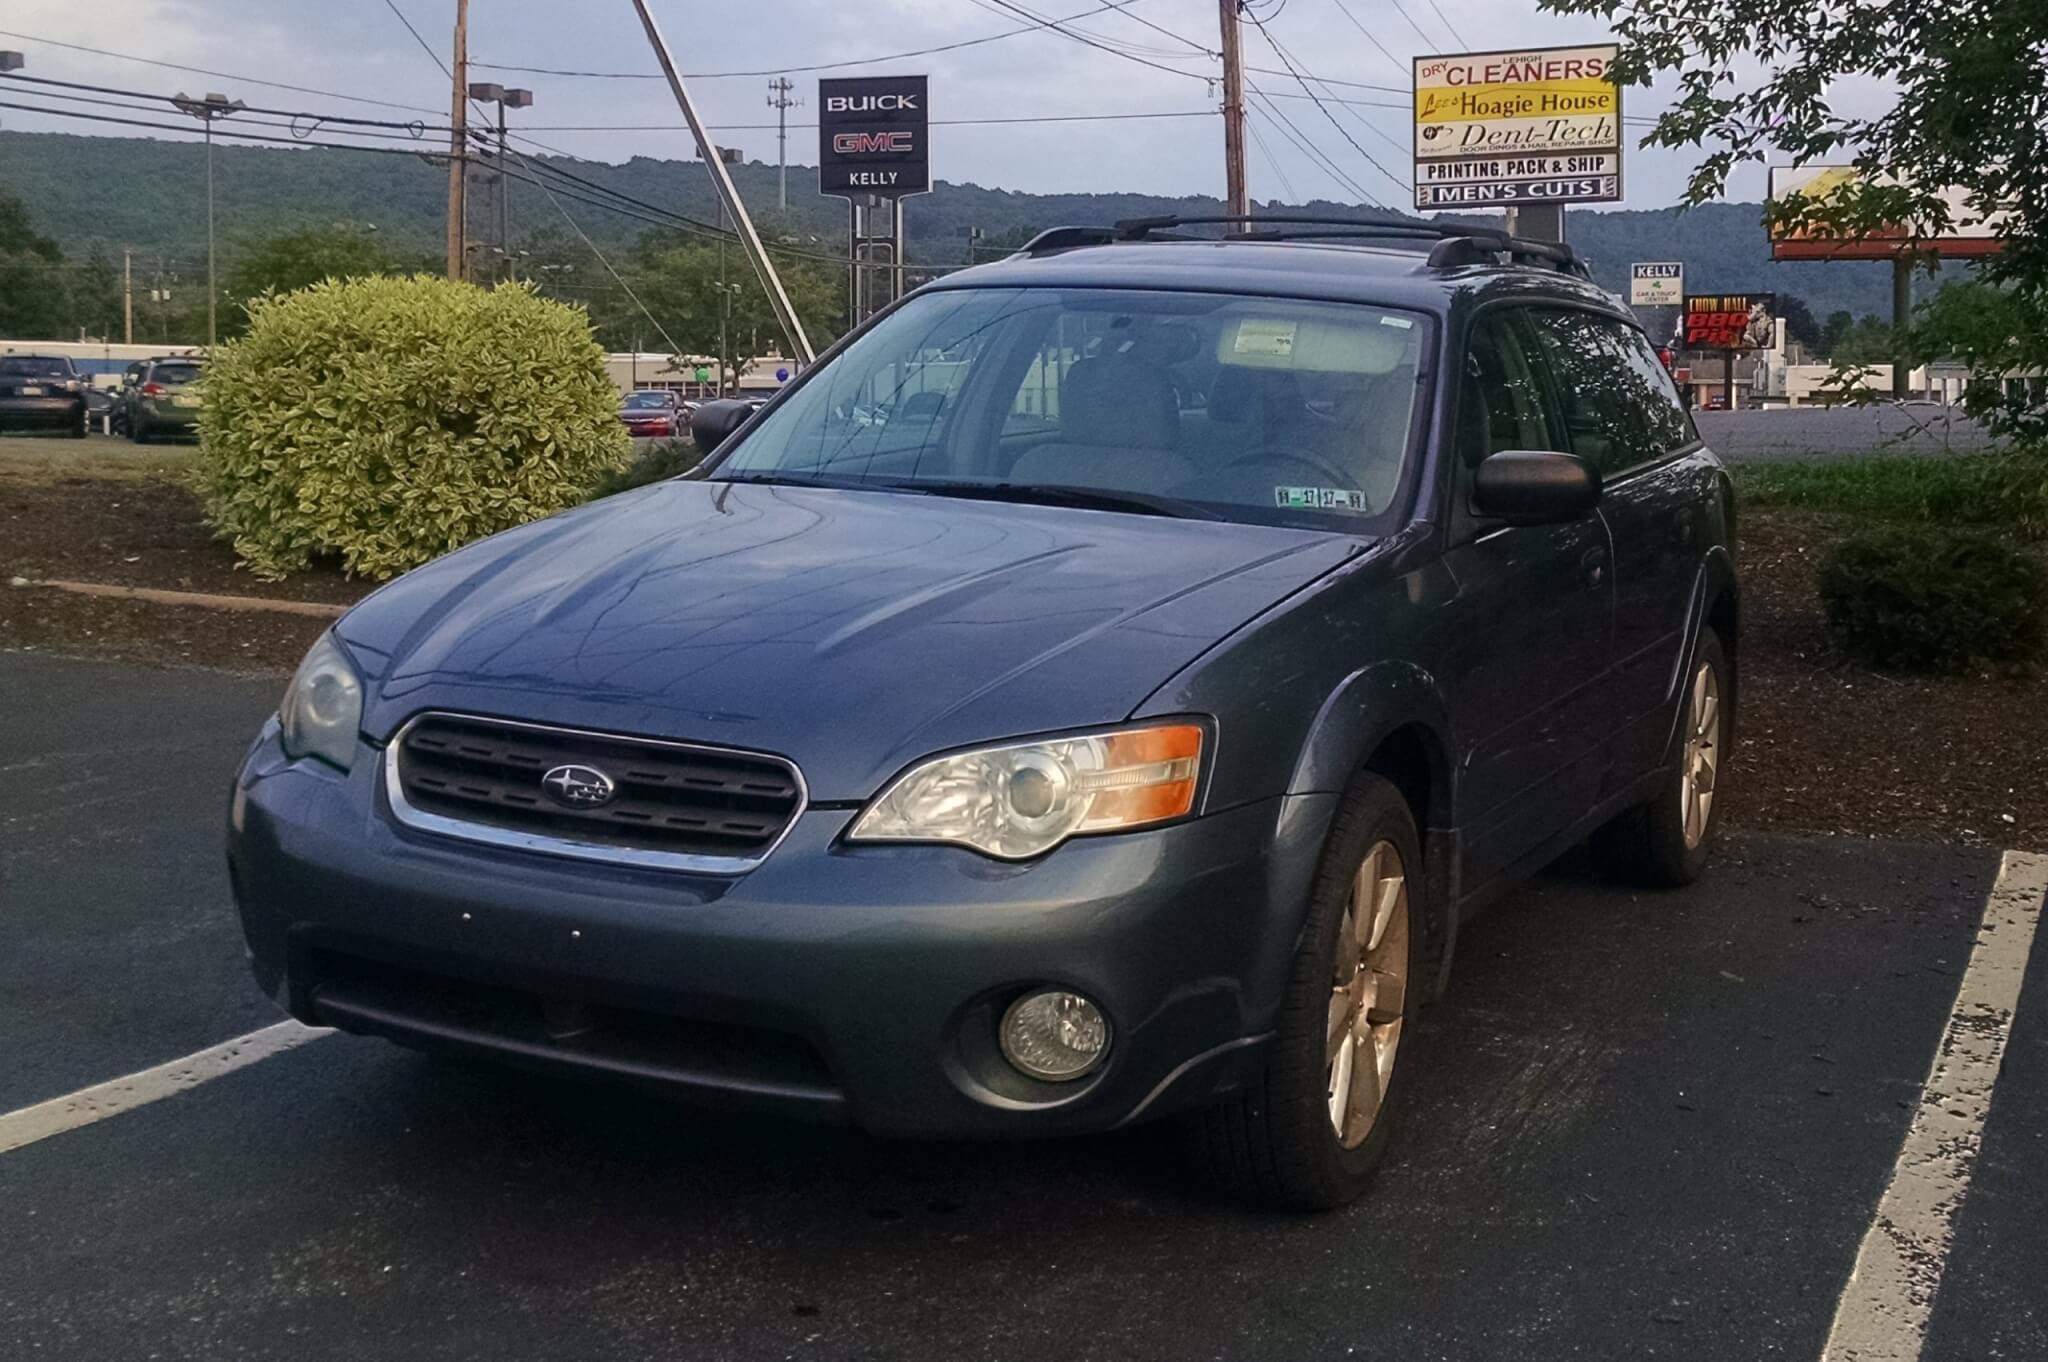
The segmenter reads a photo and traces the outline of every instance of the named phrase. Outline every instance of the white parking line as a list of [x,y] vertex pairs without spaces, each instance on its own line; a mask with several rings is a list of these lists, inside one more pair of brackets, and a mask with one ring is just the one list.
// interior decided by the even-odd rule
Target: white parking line
[[1954,1220],[1968,1190],[2048,886],[2048,856],[2009,852],[2005,855],[1918,1108],[1842,1296],[1823,1354],[1823,1362],[1913,1362],[1920,1357],[1952,1240]]
[[174,1095],[331,1033],[287,1020],[178,1059],[0,1116],[0,1154],[73,1130]]

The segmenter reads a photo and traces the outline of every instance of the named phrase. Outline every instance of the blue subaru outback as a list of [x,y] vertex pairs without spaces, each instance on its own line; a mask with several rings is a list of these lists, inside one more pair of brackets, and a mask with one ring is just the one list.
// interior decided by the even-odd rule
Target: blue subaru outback
[[1326,1208],[1363,1189],[1412,1073],[1418,1006],[1444,988],[1461,918],[1580,840],[1650,883],[1695,877],[1714,838],[1735,711],[1738,606],[1731,488],[1638,325],[1567,250],[1464,228],[1244,221],[1157,220],[1048,233],[1016,256],[924,287],[847,339],[763,411],[714,402],[697,415],[700,470],[473,544],[376,592],[315,645],[235,780],[228,849],[258,982],[303,1022],[903,1136],[1056,1135],[1173,1117],[1199,1164],[1235,1194],[1266,1204]]

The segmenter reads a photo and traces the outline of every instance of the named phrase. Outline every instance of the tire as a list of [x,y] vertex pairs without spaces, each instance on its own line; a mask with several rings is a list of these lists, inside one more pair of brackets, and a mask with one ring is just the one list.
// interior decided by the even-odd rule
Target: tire
[[[1369,773],[1360,775],[1338,806],[1311,891],[1308,913],[1263,1070],[1245,1091],[1220,1106],[1190,1114],[1185,1131],[1195,1163],[1207,1182],[1234,1199],[1262,1207],[1299,1210],[1332,1210],[1364,1192],[1389,1143],[1391,1113],[1407,1085],[1414,1045],[1406,1039],[1425,991],[1421,977],[1428,909],[1419,836],[1406,803],[1391,782]],[[1333,1117],[1334,1091],[1346,1046],[1355,1060],[1374,1055],[1377,1099],[1368,1118],[1364,1109],[1369,1090],[1350,1085],[1361,1101],[1345,1113],[1348,1121],[1364,1121],[1340,1132]],[[1384,905],[1377,949],[1357,939],[1351,923],[1355,885],[1375,881]],[[1400,1000],[1375,1009],[1366,999],[1398,986]],[[1350,989],[1339,984],[1341,959],[1356,970]],[[1342,1037],[1333,1047],[1325,1037],[1341,1023]],[[1391,869],[1397,900],[1384,900]]]
[[1733,678],[1722,641],[1711,627],[1702,628],[1674,718],[1672,745],[1666,756],[1657,794],[1645,803],[1623,813],[1593,836],[1593,851],[1604,867],[1621,877],[1654,887],[1679,887],[1697,880],[1710,858],[1727,790],[1728,757],[1731,753]]

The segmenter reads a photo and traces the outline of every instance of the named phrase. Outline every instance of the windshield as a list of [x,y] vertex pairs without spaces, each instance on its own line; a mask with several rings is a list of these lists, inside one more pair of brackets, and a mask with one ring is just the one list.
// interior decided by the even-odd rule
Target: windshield
[[1417,314],[1361,305],[1184,293],[1031,288],[939,291],[912,300],[811,376],[718,463],[715,479],[824,483],[1030,500],[1380,532],[1404,493],[1428,324]]
[[626,397],[624,403],[625,409],[666,409],[673,404],[673,399],[669,394],[654,392],[635,392]]
[[70,378],[73,372],[70,360],[60,357],[6,356],[0,358],[0,375],[57,378]]

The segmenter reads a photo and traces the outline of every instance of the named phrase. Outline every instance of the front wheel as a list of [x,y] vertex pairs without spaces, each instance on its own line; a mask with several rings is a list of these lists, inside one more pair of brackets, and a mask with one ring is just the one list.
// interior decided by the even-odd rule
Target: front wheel
[[1732,678],[1723,644],[1711,627],[1702,629],[1679,704],[1672,746],[1657,792],[1648,802],[1624,813],[1595,835],[1594,848],[1600,859],[1629,877],[1655,886],[1676,887],[1691,883],[1705,869],[1725,801],[1731,716]]
[[1403,1044],[1421,997],[1419,966],[1426,919],[1420,843],[1413,818],[1399,791],[1382,777],[1361,775],[1339,806],[1311,894],[1309,911],[1263,1073],[1239,1097],[1190,1118],[1194,1153],[1210,1181],[1237,1199],[1263,1206],[1316,1211],[1341,1206],[1363,1193],[1389,1142],[1388,1113],[1410,1067]]

